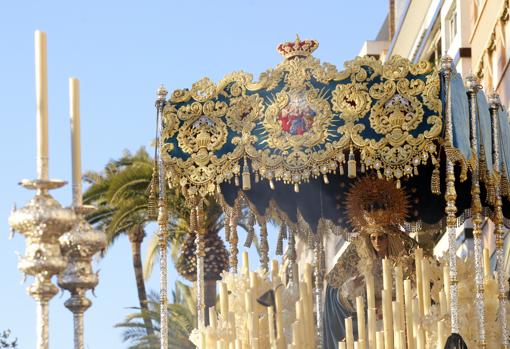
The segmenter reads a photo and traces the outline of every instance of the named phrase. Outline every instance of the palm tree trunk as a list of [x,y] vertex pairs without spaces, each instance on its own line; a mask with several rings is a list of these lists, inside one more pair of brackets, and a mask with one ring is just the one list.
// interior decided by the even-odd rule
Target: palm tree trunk
[[209,325],[209,314],[208,309],[211,307],[215,307],[216,303],[216,281],[214,280],[205,280],[204,286],[205,290],[204,291],[205,296],[204,294],[205,299],[204,300],[206,312],[205,310],[205,319],[206,325]]
[[[148,312],[147,297],[143,275],[143,269],[141,255],[141,245],[145,234],[142,227],[134,228],[138,231],[130,235],[130,239],[132,250],[132,255],[133,265],[135,276],[139,301],[142,312]],[[153,325],[149,317],[143,317],[144,323],[147,330],[147,335],[150,335],[154,333]]]

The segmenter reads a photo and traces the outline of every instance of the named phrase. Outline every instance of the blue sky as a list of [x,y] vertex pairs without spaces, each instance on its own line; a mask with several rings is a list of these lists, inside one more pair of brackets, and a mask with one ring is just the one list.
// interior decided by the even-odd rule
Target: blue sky
[[[135,151],[141,146],[149,147],[155,132],[155,91],[161,82],[170,90],[187,87],[206,75],[216,82],[229,72],[243,70],[258,76],[262,72],[278,64],[282,59],[275,49],[278,43],[294,39],[297,32],[303,38],[315,38],[321,43],[315,57],[341,67],[344,61],[355,58],[365,40],[375,38],[387,12],[387,1],[310,1],[268,0],[168,1],[98,1],[19,1],[3,1],[0,5],[0,152],[2,163],[0,187],[0,330],[10,328],[23,349],[35,347],[35,302],[24,292],[31,280],[22,285],[15,252],[24,253],[24,238],[19,235],[8,241],[9,228],[6,221],[13,203],[23,206],[34,194],[16,185],[20,179],[35,177],[35,94],[34,71],[34,30],[47,31],[48,43],[50,165],[50,177],[69,180],[71,176],[68,101],[68,76],[79,77],[81,84],[82,159],[84,170],[100,170],[110,159],[119,157],[125,149]],[[98,264],[101,279],[92,308],[86,314],[86,348],[125,349],[118,329],[113,328],[137,303],[128,238],[121,238]],[[51,300],[50,316],[51,320],[50,341],[52,348],[70,348],[72,344],[72,315],[63,305],[68,293]],[[69,185],[52,193],[64,205],[70,205],[71,194]],[[158,290],[158,279],[156,274],[148,283],[148,289]],[[177,275],[172,268],[169,275],[171,286]]]

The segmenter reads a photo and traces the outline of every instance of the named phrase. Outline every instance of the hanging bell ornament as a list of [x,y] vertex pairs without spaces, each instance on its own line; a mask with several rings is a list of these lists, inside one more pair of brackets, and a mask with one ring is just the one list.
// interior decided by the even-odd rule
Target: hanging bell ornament
[[244,160],[244,164],[242,174],[242,189],[246,191],[251,189],[251,177],[248,165],[246,158]]
[[357,166],[355,158],[352,147],[351,147],[349,155],[348,166],[348,178],[355,178],[357,174],[356,173],[356,168]]

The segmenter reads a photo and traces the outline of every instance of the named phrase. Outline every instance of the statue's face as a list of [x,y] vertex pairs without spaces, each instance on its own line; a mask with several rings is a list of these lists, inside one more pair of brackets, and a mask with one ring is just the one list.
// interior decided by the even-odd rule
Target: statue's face
[[374,232],[370,234],[370,240],[373,247],[375,249],[378,254],[383,254],[384,256],[387,252],[388,244],[388,237],[386,233],[382,232]]

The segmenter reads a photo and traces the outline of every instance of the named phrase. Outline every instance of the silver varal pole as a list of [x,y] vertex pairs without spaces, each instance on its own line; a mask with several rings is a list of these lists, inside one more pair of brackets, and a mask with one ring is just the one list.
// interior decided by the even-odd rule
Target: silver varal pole
[[501,328],[502,348],[509,348],[507,321],[507,313],[506,309],[507,303],[506,293],[507,287],[507,279],[504,264],[504,237],[503,218],[501,192],[501,170],[500,137],[499,120],[498,116],[500,107],[501,106],[499,96],[493,92],[488,97],[492,121],[493,147],[494,184],[495,202],[495,208],[494,219],[496,239],[496,250],[499,297],[499,307],[498,318]]
[[159,244],[160,266],[160,349],[168,349],[168,338],[169,334],[168,327],[168,291],[167,286],[168,282],[167,269],[167,254],[168,232],[168,215],[166,199],[166,177],[163,156],[163,147],[164,143],[163,130],[163,110],[165,103],[165,99],[168,93],[165,87],[161,85],[157,92],[156,109],[157,107],[158,131],[159,139],[158,146],[158,183],[159,187],[158,204]]
[[75,222],[76,217],[73,211],[63,207],[47,192],[51,189],[59,188],[66,184],[66,181],[47,179],[37,179],[35,180],[24,180],[20,183],[24,188],[36,190],[36,194],[26,206],[12,212],[9,218],[9,223],[12,229],[21,233],[26,239],[26,246],[24,255],[19,258],[18,267],[23,273],[34,277],[34,283],[27,288],[28,294],[36,300],[37,349],[49,349],[49,318],[48,303],[59,290],[50,279],[64,270],[66,266],[66,262],[61,253],[59,239],[62,234],[70,230]]
[[471,180],[472,184],[471,192],[472,198],[472,215],[474,246],[475,270],[476,294],[476,304],[478,323],[478,343],[480,348],[486,348],[485,313],[484,282],[482,238],[482,208],[480,194],[479,172],[480,168],[478,136],[478,113],[477,94],[481,87],[474,76],[471,75],[466,78],[470,105],[471,137],[471,145],[472,153],[475,154],[477,161],[471,172],[472,176]]
[[[449,244],[448,256],[449,262],[450,290],[451,333],[459,333],[458,310],[458,293],[457,276],[456,253],[457,248],[456,237],[456,214],[457,210],[456,205],[456,200],[457,196],[455,186],[455,181],[454,164],[447,151],[446,180],[446,194],[445,192],[446,205],[445,212],[447,216],[447,232]],[[445,87],[447,95],[446,100],[446,147],[453,147],[453,133],[451,95],[451,87],[452,59],[446,56],[441,59],[441,66],[445,81]]]
[[320,234],[316,234],[314,244],[314,270],[315,284],[314,291],[316,318],[316,349],[323,349],[323,342],[322,303],[323,283],[322,270],[322,262],[321,258],[322,254],[322,238]]

